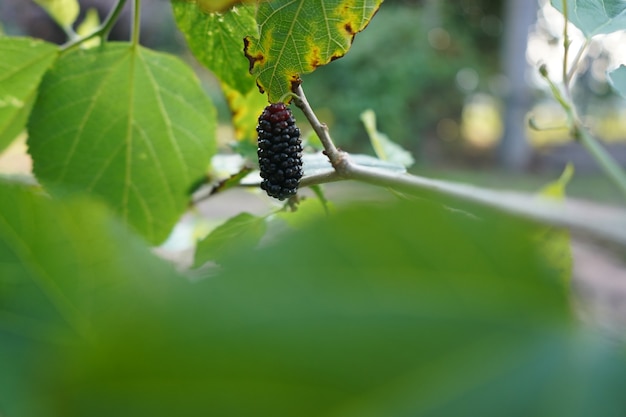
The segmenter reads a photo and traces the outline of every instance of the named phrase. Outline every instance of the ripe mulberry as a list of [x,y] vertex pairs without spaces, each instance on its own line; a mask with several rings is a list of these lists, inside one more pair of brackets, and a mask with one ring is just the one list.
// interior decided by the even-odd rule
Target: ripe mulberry
[[259,161],[260,173],[262,180],[261,187],[270,196],[282,200],[296,194],[299,182],[303,174],[302,163],[302,147],[299,128],[295,124],[295,120],[291,112],[284,103],[278,102],[267,106],[259,117],[257,129],[258,137],[258,148],[257,152]]

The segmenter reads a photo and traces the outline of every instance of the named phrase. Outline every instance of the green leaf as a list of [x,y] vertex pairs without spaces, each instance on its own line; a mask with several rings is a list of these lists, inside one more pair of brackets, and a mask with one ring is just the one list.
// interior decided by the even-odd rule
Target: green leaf
[[626,98],[626,66],[620,65],[621,66],[612,71],[608,75],[608,79],[611,85],[615,91],[623,97]]
[[104,206],[83,197],[64,202],[53,201],[23,187],[0,182],[0,201],[12,203],[0,206],[0,341],[0,405],[3,415],[50,415],[50,410],[41,407],[36,394],[49,380],[64,372],[59,352],[70,351],[83,344],[93,346],[103,324],[131,319],[139,297],[145,302],[166,282],[175,276],[171,268],[153,256],[140,239],[127,233]]
[[192,52],[199,62],[212,71],[220,80],[224,84],[244,95],[254,88],[255,84],[254,78],[248,72],[248,63],[242,52],[244,37],[256,32],[255,9],[254,5],[237,6],[224,13],[209,11],[205,8],[212,2],[197,0],[173,0],[172,4],[176,22],[179,28],[183,33]]
[[[585,36],[589,38],[599,34],[608,34],[617,31],[626,29],[626,3],[621,0],[567,0],[567,8],[568,20],[582,31]],[[551,4],[562,13],[563,11],[563,0],[551,0]]]
[[[67,417],[124,415],[147,416],[195,415],[281,417],[347,416],[388,417],[416,416],[441,417],[479,416],[622,417],[626,412],[623,393],[626,388],[626,365],[622,346],[604,340],[597,333],[589,335],[573,323],[567,294],[531,239],[534,226],[494,212],[475,212],[476,218],[441,208],[438,204],[423,202],[382,207],[352,208],[322,222],[316,222],[270,246],[234,253],[220,274],[185,286],[171,283],[172,292],[164,292],[161,301],[148,304],[138,295],[134,314],[103,325],[97,343],[67,350],[59,362],[64,367],[38,398],[48,405],[46,415]],[[114,306],[126,312],[127,305],[119,303]]]
[[255,247],[263,236],[266,229],[265,219],[244,212],[231,218],[221,225],[214,229],[211,233],[198,243],[195,255],[194,266],[198,267],[210,261],[220,262],[226,256],[241,250]]
[[376,124],[376,116],[373,110],[367,110],[361,113],[361,118],[377,156],[382,160],[401,165],[408,168],[416,162],[410,152],[406,150],[399,145],[391,141],[387,135],[378,131]]
[[[545,226],[537,231],[536,239],[539,246],[543,252],[546,259],[554,268],[558,270],[564,283],[570,283],[572,276],[572,268],[571,237],[568,229]],[[545,197],[559,201],[564,201],[566,196],[566,187],[571,180],[574,174],[574,164],[568,163],[560,177],[555,181],[543,187],[539,192],[540,196]]]
[[574,166],[572,163],[568,163],[560,177],[555,181],[546,185],[539,191],[539,195],[561,201],[565,200],[565,191],[566,187],[571,180],[574,174]]
[[259,3],[256,17],[259,29],[259,35],[246,37],[245,53],[250,62],[251,73],[257,77],[257,83],[261,89],[268,93],[269,102],[277,102],[301,82],[299,75],[312,72],[316,68],[343,56],[349,49],[356,34],[365,28],[374,14],[378,9],[382,0],[273,0]]
[[0,37],[0,82],[0,151],[6,148],[17,135],[24,129],[29,114],[36,97],[38,88],[42,77],[57,57],[57,50],[56,46],[42,41],[24,38]]
[[38,4],[63,28],[71,28],[73,24],[78,16],[80,7],[77,0],[33,0]]
[[126,44],[108,43],[104,49],[77,50],[62,56],[43,80],[39,96],[29,122],[29,147],[37,178],[52,191],[59,189],[74,189],[100,196],[127,222],[153,244],[163,241],[188,205],[188,188],[204,175],[215,149],[216,116],[214,106],[205,94],[192,70],[175,57]]

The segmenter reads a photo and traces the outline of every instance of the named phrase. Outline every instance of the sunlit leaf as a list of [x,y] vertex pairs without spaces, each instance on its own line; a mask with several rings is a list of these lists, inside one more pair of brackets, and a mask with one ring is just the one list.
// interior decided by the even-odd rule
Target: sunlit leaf
[[[99,27],[100,21],[98,13],[96,9],[91,8],[86,11],[85,17],[82,21],[78,26],[76,30],[77,35],[81,36],[85,36],[91,33]],[[81,43],[80,46],[83,48],[89,48],[94,47],[100,45],[101,41],[101,37],[95,37]]]
[[401,146],[390,140],[388,136],[382,133],[377,130],[375,113],[371,110],[367,110],[361,113],[361,118],[377,156],[382,160],[401,165],[408,168],[416,162],[410,152],[401,147]]
[[126,44],[109,44],[103,49],[79,50],[65,54],[45,77],[29,123],[29,150],[33,158],[35,174],[42,183],[52,189],[74,189],[95,194],[106,200],[122,218],[153,243],[162,242],[188,205],[188,188],[204,175],[215,149],[216,116],[214,107],[203,91],[193,72],[177,58]]
[[568,163],[560,177],[555,181],[550,183],[545,186],[539,191],[539,195],[560,201],[563,201],[565,197],[565,191],[567,186],[571,180],[574,174],[574,164]]
[[300,83],[300,75],[311,72],[316,68],[343,56],[349,49],[356,34],[365,28],[383,0],[274,0],[261,2],[258,7],[256,18],[259,26],[259,35],[246,37],[245,54],[250,61],[251,73],[256,76],[259,87],[267,93],[270,102],[276,102]]
[[626,66],[622,65],[614,70],[608,73],[608,78],[610,83],[615,91],[619,93],[622,97],[626,98]]
[[78,16],[80,7],[77,0],[33,0],[38,4],[62,27],[67,28],[72,26]]
[[[568,20],[582,31],[587,38],[600,34],[608,34],[620,30],[626,29],[626,3],[622,0],[567,0],[567,8]],[[563,0],[551,0],[551,4],[560,11],[563,12]]]
[[215,229],[208,235],[198,243],[195,255],[194,266],[200,266],[210,261],[220,262],[225,255],[230,255],[235,252],[253,247],[257,244],[265,232],[266,226],[265,219],[244,212],[231,218]]
[[37,90],[42,77],[57,57],[57,49],[54,45],[37,40],[24,38],[0,37],[0,44],[0,101],[0,151],[6,148],[24,128],[37,94]]
[[255,5],[247,5],[237,6],[223,13],[215,12],[215,5],[207,9],[212,2],[199,0],[174,0],[172,4],[175,18],[178,26],[183,33],[192,52],[197,59],[217,76],[222,83],[244,95],[254,88],[255,84],[254,78],[248,73],[249,64],[243,53],[243,38],[248,35],[257,32],[256,23],[254,16]]

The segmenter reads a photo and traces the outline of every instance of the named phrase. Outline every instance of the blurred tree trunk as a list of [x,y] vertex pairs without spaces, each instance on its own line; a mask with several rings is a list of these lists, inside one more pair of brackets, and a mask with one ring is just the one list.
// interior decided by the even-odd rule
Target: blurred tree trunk
[[531,97],[525,75],[529,68],[526,56],[527,43],[529,30],[532,24],[536,21],[537,13],[537,0],[506,0],[504,15],[504,35],[502,57],[502,66],[504,73],[508,80],[509,88],[505,99],[504,132],[499,151],[499,163],[508,170],[519,171],[528,167],[531,155],[531,149],[526,134],[526,116],[531,103]]

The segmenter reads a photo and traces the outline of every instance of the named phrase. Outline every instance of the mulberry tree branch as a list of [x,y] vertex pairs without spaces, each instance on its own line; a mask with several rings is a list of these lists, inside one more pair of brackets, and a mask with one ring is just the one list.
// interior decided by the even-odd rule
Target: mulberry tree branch
[[359,165],[350,160],[347,153],[336,148],[329,134],[327,126],[319,121],[310,106],[301,87],[297,87],[295,104],[300,108],[319,137],[333,168],[327,172],[305,177],[300,182],[300,186],[309,186],[342,180],[354,180],[374,185],[386,187],[424,198],[447,198],[497,210],[551,226],[568,228],[574,231],[603,240],[619,244],[626,247],[626,211],[618,209],[609,209],[585,202],[564,201],[560,202],[524,193],[492,190],[470,185],[426,178],[405,173],[394,172],[380,168]]

